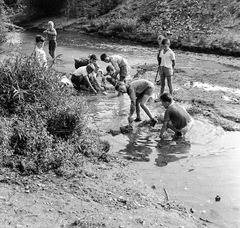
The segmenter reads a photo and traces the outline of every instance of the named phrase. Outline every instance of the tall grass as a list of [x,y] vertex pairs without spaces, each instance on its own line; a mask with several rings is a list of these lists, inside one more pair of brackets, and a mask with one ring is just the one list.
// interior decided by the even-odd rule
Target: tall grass
[[97,133],[88,128],[88,107],[84,99],[79,96],[74,96],[73,92],[67,88],[62,88],[59,84],[58,73],[52,69],[47,69],[41,68],[37,62],[30,56],[22,55],[18,55],[5,60],[0,65],[0,106],[1,110],[0,115],[0,168],[15,171],[23,175],[39,174],[53,170],[59,175],[65,175],[69,170],[73,173],[81,169],[81,164],[86,158],[94,161],[100,159],[109,149],[109,145],[106,141],[101,141]]
[[108,28],[109,29],[115,32],[133,32],[135,29],[136,31],[137,19],[125,18],[127,19],[117,18],[119,19],[115,19],[112,23],[111,22]]

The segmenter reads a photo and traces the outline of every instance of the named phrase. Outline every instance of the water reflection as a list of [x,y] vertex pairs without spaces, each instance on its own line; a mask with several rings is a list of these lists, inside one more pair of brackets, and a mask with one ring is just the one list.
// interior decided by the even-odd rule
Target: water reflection
[[125,135],[128,137],[128,143],[125,148],[119,151],[119,152],[123,154],[123,157],[129,160],[138,161],[143,161],[147,162],[150,161],[149,156],[152,152],[152,148],[157,145],[154,139],[154,135],[150,134],[149,128],[145,127],[147,128],[136,128],[136,131]]
[[191,147],[191,143],[188,141],[182,140],[178,141],[166,140],[160,140],[156,148],[158,157],[155,159],[156,165],[162,167],[167,165],[168,163],[177,161],[181,159],[188,158],[188,155],[187,155],[189,152]]

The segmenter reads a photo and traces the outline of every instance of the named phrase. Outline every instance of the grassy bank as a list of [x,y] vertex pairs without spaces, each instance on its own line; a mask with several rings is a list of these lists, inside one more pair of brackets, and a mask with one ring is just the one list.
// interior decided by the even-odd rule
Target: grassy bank
[[32,56],[15,55],[10,58],[3,61],[0,66],[0,118],[1,144],[0,165],[3,170],[14,171],[21,175],[39,174],[51,171],[63,176],[66,172],[74,172],[81,171],[81,164],[86,157],[95,159],[99,158],[109,150],[109,145],[105,141],[101,141],[96,133],[89,129],[87,123],[87,112],[88,108],[83,99],[67,89],[60,87],[58,73],[50,68],[47,70],[39,66]]

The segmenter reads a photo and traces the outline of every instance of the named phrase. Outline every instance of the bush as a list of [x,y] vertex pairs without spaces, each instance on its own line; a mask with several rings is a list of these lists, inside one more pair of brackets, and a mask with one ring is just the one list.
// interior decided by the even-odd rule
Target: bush
[[39,66],[38,62],[34,58],[27,56],[23,55],[19,55],[9,59],[5,59],[0,65],[0,105],[1,111],[5,110],[5,113],[1,114],[14,114],[23,112],[24,108],[28,103],[31,104],[38,102],[46,101],[56,88],[54,88],[57,83],[57,79],[52,70],[50,69],[46,71],[45,69]]
[[136,19],[116,19],[113,23],[109,25],[109,29],[115,32],[132,32],[136,29],[137,21]]
[[74,173],[82,170],[81,164],[87,159],[94,161],[109,161],[106,155],[110,147],[109,143],[100,139],[98,133],[92,130],[87,128],[88,107],[83,98],[79,96],[75,96],[67,87],[61,88],[58,82],[58,73],[51,69],[45,70],[39,67],[30,56],[17,56],[16,58],[6,60],[1,64],[0,91],[0,105],[1,109],[0,118],[0,167],[4,167],[18,172],[23,175],[39,174],[53,170],[59,175],[64,175],[70,171]]
[[66,140],[73,136],[73,134],[80,136],[82,135],[82,132],[86,126],[87,120],[87,111],[88,109],[86,103],[83,101],[78,97],[69,96],[64,99],[61,100],[61,104],[59,104],[49,112],[49,117],[47,121],[47,129],[50,134],[57,138],[60,138]]

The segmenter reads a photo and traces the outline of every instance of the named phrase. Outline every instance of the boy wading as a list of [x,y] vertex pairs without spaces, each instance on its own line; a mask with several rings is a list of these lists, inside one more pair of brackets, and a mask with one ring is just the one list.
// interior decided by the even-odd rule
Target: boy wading
[[171,95],[168,93],[163,93],[160,97],[162,104],[166,109],[165,114],[164,112],[164,117],[161,117],[161,121],[163,125],[160,132],[160,138],[163,139],[163,135],[164,133],[167,129],[168,128],[175,132],[174,138],[180,137],[190,130],[193,126],[194,125],[194,121],[192,117],[189,114],[184,107],[174,102]]
[[140,110],[140,106],[148,116],[150,119],[150,125],[154,127],[157,122],[157,120],[153,118],[153,117],[150,111],[146,105],[146,103],[152,95],[154,91],[154,84],[151,82],[147,80],[143,79],[139,79],[127,84],[123,82],[119,82],[116,86],[116,90],[122,93],[126,93],[128,94],[130,99],[131,99],[130,111],[128,119],[129,124],[131,125],[133,121],[133,116],[134,112],[136,111],[137,116],[135,120],[134,121],[137,122],[141,121]]

